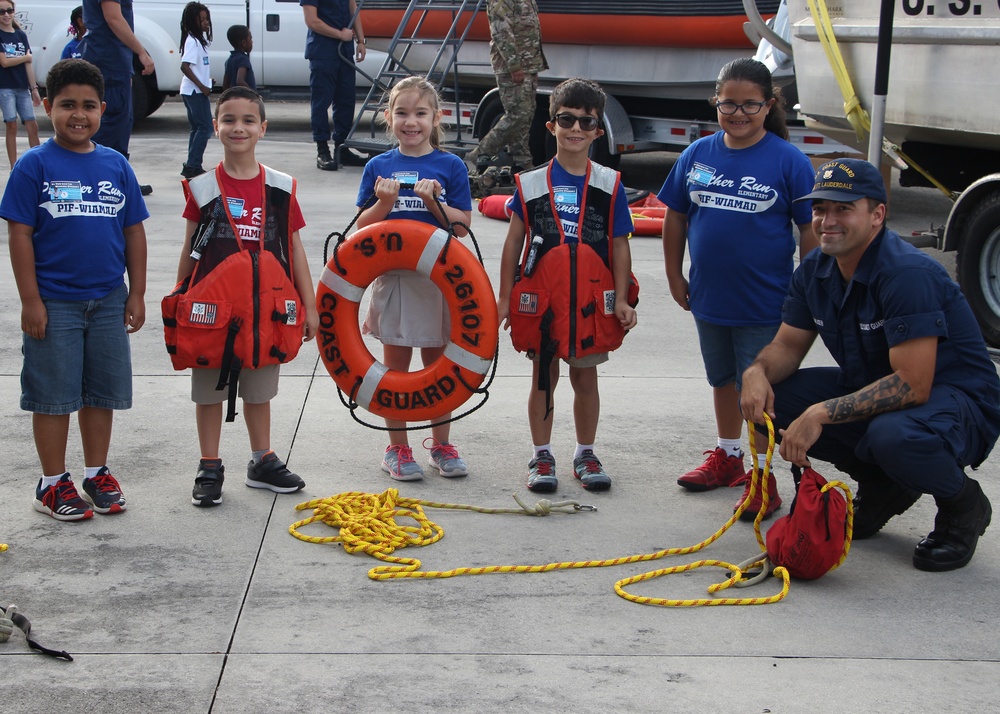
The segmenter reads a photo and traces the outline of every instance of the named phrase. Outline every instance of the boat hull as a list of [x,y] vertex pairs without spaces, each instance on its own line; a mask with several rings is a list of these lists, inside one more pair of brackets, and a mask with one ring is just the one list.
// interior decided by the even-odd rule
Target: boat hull
[[[997,87],[994,69],[1000,40],[1000,10],[997,3],[968,4],[968,13],[960,17],[951,10],[966,7],[964,3],[924,2],[914,0],[896,8],[885,120],[885,136],[895,143],[912,142],[1000,150],[1000,138],[994,105]],[[835,128],[849,128],[844,116],[843,99],[804,1],[789,3],[796,82],[801,113]],[[873,100],[879,14],[879,0],[840,0],[838,13],[831,12],[831,19],[847,70],[863,107],[871,109]]]
[[[543,90],[571,77],[584,76],[599,82],[609,93],[626,97],[706,101],[712,96],[718,71],[732,59],[753,55],[754,47],[742,30],[746,19],[741,0],[649,0],[645,2],[576,0],[538,0],[544,48],[550,69],[538,77]],[[479,13],[459,53],[462,86],[488,89],[496,84],[489,60],[489,28],[485,12]],[[404,16],[399,0],[369,0],[362,6],[362,17],[370,48],[386,51]],[[428,12],[418,28],[415,12],[404,37],[444,38],[452,20],[450,12]],[[406,63],[411,70],[422,73],[430,67],[439,48],[434,45],[410,45]],[[777,9],[777,0],[758,0],[759,10],[772,15]]]

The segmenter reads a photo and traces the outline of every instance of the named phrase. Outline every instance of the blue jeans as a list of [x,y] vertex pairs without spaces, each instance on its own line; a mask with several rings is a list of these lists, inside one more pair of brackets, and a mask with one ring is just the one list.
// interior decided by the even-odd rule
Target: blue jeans
[[213,132],[211,104],[210,100],[204,93],[199,92],[191,95],[182,95],[191,129],[189,137],[187,159],[183,166],[194,169],[202,169],[204,151]]
[[332,139],[338,144],[346,139],[354,120],[355,94],[355,70],[353,59],[344,59],[343,53],[347,53],[351,58],[353,43],[340,43],[341,56],[335,60],[310,60],[310,94],[311,126],[314,142],[330,141],[331,133],[328,111],[332,103],[333,109],[333,128]]
[[24,122],[36,120],[35,119],[30,89],[0,89],[0,108],[5,123],[16,122],[18,117]]
[[713,388],[723,387],[735,381],[736,387],[740,391],[742,383],[742,375],[763,348],[772,341],[780,325],[724,326],[695,319],[695,320],[708,381]]
[[24,358],[21,379],[22,392],[20,406],[22,410],[49,415],[70,414],[84,406],[106,409],[129,409],[132,403],[132,380],[130,346],[124,318],[128,289],[124,283],[104,297],[96,300],[71,301],[43,299],[47,312],[47,322],[44,339],[38,340],[23,333],[22,351]]

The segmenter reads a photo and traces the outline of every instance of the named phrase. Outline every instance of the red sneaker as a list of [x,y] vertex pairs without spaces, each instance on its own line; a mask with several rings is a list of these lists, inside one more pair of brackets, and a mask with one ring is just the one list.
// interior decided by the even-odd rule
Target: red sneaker
[[[767,520],[771,518],[774,512],[780,508],[782,501],[778,494],[775,476],[771,473],[768,480],[768,492],[769,500],[767,509],[762,520]],[[754,497],[740,516],[740,520],[753,522],[761,508],[763,498],[762,493],[762,484],[759,484]],[[734,513],[743,502],[747,500],[751,486],[752,470],[747,472],[743,477],[746,483],[743,495],[734,508]]]
[[676,482],[681,486],[689,490],[699,492],[711,490],[720,487],[727,487],[739,485],[745,476],[745,472],[742,457],[728,456],[720,446],[713,450],[704,452],[708,456],[702,465],[680,477]]

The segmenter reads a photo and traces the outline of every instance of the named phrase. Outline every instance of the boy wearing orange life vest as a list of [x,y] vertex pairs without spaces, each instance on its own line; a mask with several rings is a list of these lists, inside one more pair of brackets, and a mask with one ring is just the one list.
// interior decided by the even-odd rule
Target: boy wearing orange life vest
[[608,360],[608,352],[619,347],[626,331],[636,325],[636,312],[627,299],[632,271],[628,237],[634,227],[619,173],[589,160],[590,145],[605,132],[599,127],[605,104],[604,90],[590,80],[575,78],[561,83],[551,94],[548,128],[557,141],[556,156],[549,164],[517,175],[511,222],[502,254],[498,309],[501,325],[509,327],[515,348],[533,359],[532,387],[528,402],[528,416],[535,454],[529,465],[527,488],[540,493],[554,492],[558,485],[551,447],[551,396],[559,377],[559,359],[567,360],[574,393],[574,412],[577,442],[572,471],[587,491],[609,490],[612,481],[594,452],[600,405],[597,366]]
[[[295,179],[257,163],[254,148],[267,129],[263,102],[256,93],[242,86],[225,90],[216,105],[214,128],[224,148],[224,158],[215,170],[184,182],[186,233],[178,270],[179,288],[167,300],[178,296],[174,334],[167,321],[168,345],[176,367],[206,365],[192,370],[192,399],[196,404],[196,420],[202,456],[192,492],[192,504],[207,508],[221,503],[225,468],[219,455],[225,388],[230,381],[230,421],[235,415],[235,383],[237,379],[252,455],[247,469],[246,486],[290,494],[305,487],[302,479],[288,469],[270,448],[270,400],[277,394],[279,365],[294,357],[301,343],[315,337],[318,324],[313,285],[298,231],[305,225],[295,194]],[[200,280],[212,272],[212,281]]]

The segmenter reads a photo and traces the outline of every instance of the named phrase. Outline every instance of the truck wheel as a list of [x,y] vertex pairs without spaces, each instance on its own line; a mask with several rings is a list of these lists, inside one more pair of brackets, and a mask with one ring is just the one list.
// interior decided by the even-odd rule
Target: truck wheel
[[957,264],[957,274],[958,280],[983,332],[986,341],[994,346],[1000,346],[1000,191],[994,191],[986,196],[973,210],[959,239],[959,250]]
[[162,105],[164,98],[159,91],[155,72],[147,77],[141,74],[142,68],[135,59],[134,65],[139,65],[134,70],[132,81],[133,118],[135,122],[146,118]]

